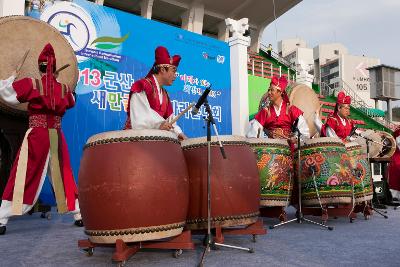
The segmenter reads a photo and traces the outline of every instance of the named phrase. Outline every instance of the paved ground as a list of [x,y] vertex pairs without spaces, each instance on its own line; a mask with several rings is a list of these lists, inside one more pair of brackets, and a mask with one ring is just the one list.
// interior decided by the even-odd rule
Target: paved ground
[[[325,230],[313,225],[293,223],[280,228],[269,230],[267,235],[259,237],[256,243],[252,243],[250,236],[228,237],[224,240],[228,244],[255,248],[255,254],[223,248],[208,254],[204,266],[343,266],[400,266],[400,210],[388,208],[389,220],[374,214],[370,220],[365,220],[361,217],[353,223],[349,223],[348,218],[330,219],[329,224],[335,227],[334,231]],[[77,240],[85,238],[82,228],[78,228],[72,225],[73,218],[68,215],[62,216],[52,213],[52,220],[42,219],[37,213],[30,216],[14,217],[9,223],[6,236],[0,236],[0,266],[113,266],[111,259],[113,248],[96,248],[93,257],[88,257],[77,248]],[[172,258],[172,251],[154,250],[139,251],[127,262],[126,266],[196,266],[200,259],[203,248],[201,244],[201,236],[195,236],[194,240],[197,245],[195,251],[185,251],[178,259]],[[266,227],[278,221],[270,219],[263,219]],[[288,209],[289,217],[294,217],[294,209]],[[307,218],[318,220],[315,216]]]

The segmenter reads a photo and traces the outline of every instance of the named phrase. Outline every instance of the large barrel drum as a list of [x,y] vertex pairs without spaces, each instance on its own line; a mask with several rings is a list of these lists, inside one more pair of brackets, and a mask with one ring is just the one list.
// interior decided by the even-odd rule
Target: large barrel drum
[[115,243],[118,238],[126,242],[132,242],[159,239],[179,235],[182,231],[185,224],[189,198],[189,181],[184,157],[179,143],[175,136],[170,132],[158,130],[126,130],[101,133],[91,137],[85,147],[81,162],[79,174],[79,197],[81,212],[87,235],[93,243]]
[[[245,137],[229,136],[219,136],[222,142],[226,151],[227,159],[223,159],[216,139],[212,137],[211,151],[211,227],[221,226],[222,227],[243,225],[247,225],[256,222],[259,214],[260,188],[260,184],[258,174],[256,157],[246,141]],[[182,147],[187,164],[189,173],[190,187],[190,195],[187,225],[189,229],[207,229],[207,160],[207,143],[206,138],[194,138],[182,141]]]
[[260,205],[265,206],[279,206],[284,207],[288,206],[293,186],[293,167],[292,154],[288,142],[282,139],[258,138],[250,138],[248,141],[254,152],[257,158],[257,165],[259,173],[261,194]]
[[352,177],[348,155],[346,151],[345,145],[339,138],[321,137],[307,140],[301,148],[301,183],[302,201],[304,205],[319,205],[319,198],[322,204],[347,204],[352,202]]

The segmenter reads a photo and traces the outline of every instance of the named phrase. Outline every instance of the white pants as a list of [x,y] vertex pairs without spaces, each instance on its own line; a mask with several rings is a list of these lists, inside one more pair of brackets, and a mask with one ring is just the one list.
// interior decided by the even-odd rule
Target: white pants
[[[6,225],[9,219],[12,215],[12,201],[4,200],[2,200],[2,203],[0,207],[0,225]],[[37,201],[43,186],[46,176],[46,174],[49,174],[50,180],[51,182],[51,174],[48,168],[44,168],[38,188],[33,202],[32,205],[23,204],[23,209],[22,214],[25,214],[31,210]],[[75,210],[71,212],[74,216],[75,221],[76,220],[80,220],[81,218],[80,210],[79,205],[78,199],[76,199],[75,202]],[[49,167],[49,156],[48,154],[47,159],[45,165]]]

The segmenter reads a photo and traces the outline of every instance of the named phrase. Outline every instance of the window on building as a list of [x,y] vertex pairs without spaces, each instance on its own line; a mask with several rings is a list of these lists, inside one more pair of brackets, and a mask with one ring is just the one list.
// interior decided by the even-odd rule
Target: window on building
[[334,54],[337,55],[339,55],[339,50],[334,50]]

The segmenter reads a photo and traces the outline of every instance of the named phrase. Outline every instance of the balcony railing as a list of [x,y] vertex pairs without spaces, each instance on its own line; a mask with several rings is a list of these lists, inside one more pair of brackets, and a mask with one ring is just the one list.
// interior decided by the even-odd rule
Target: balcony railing
[[336,95],[335,93],[343,90],[346,94],[350,96],[352,100],[352,106],[381,125],[392,130],[396,129],[396,125],[391,122],[384,117],[376,117],[371,113],[374,108],[370,106],[343,80],[340,80],[340,86],[337,88],[332,88],[327,84],[323,82],[320,83],[320,93],[324,96]]

